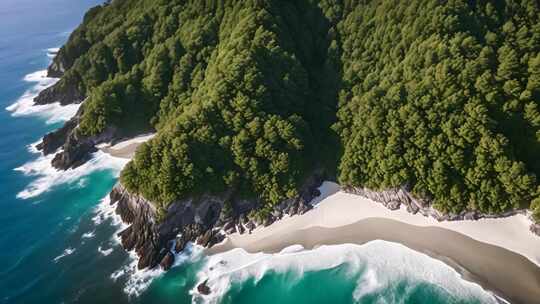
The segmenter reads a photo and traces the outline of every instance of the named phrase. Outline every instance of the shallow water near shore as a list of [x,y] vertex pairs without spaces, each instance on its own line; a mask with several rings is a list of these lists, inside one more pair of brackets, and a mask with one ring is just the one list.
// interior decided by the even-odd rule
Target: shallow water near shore
[[[159,270],[137,271],[135,258],[120,247],[116,234],[123,227],[105,197],[115,183],[119,170],[125,162],[99,153],[84,167],[60,174],[51,169],[46,158],[31,148],[45,133],[58,127],[76,111],[76,106],[30,108],[28,101],[41,89],[55,82],[42,77],[55,49],[65,42],[70,32],[81,20],[85,10],[101,2],[93,0],[2,0],[0,4],[0,131],[0,205],[0,303],[190,303],[195,302],[250,303],[491,303],[495,299],[477,285],[461,280],[453,270],[438,261],[391,243],[382,242],[353,247],[330,247],[326,253],[316,249],[303,254],[253,255],[231,252],[206,258],[199,248],[193,247],[190,252],[177,256],[177,265],[166,274]],[[210,297],[194,296],[193,291],[197,283],[207,277],[211,263],[235,256],[239,263],[235,269],[215,270],[211,273],[216,279],[211,288],[226,287]],[[448,280],[436,276],[442,272],[447,273]],[[395,252],[393,259],[388,252]]]

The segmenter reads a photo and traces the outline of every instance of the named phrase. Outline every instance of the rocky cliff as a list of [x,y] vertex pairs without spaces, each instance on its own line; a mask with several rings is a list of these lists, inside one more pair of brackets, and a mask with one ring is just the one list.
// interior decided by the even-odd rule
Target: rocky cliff
[[[390,210],[394,210],[398,209],[403,205],[406,207],[407,211],[413,214],[419,213],[425,216],[432,217],[439,221],[472,220],[476,220],[482,218],[495,218],[506,217],[518,214],[526,214],[526,210],[512,210],[504,213],[496,214],[487,214],[476,211],[464,211],[458,214],[444,214],[433,208],[430,200],[424,200],[414,197],[410,191],[406,187],[390,189],[382,191],[375,191],[365,188],[353,187],[349,186],[345,186],[341,189],[346,192],[362,196],[382,204]],[[532,223],[529,230],[540,237],[540,224],[534,222],[531,217]]]
[[152,268],[160,264],[162,268],[167,269],[171,267],[174,262],[174,254],[183,250],[188,242],[194,242],[205,247],[209,247],[222,241],[227,233],[249,233],[259,225],[269,225],[285,215],[303,214],[312,208],[310,201],[321,193],[317,189],[322,183],[324,176],[320,171],[306,179],[298,196],[284,201],[275,207],[266,219],[257,219],[249,215],[251,211],[260,207],[259,201],[251,200],[235,199],[232,192],[228,192],[217,195],[202,195],[198,197],[192,197],[171,203],[164,214],[160,216],[152,203],[137,195],[129,193],[121,184],[116,185],[110,194],[111,204],[116,204],[116,213],[120,215],[124,222],[131,225],[119,233],[123,247],[127,250],[135,250],[139,257],[138,268]]
[[65,62],[64,56],[60,55],[63,52],[59,51],[55,55],[52,61],[47,70],[47,77],[54,78],[58,78],[62,77],[66,70],[67,65],[68,66]]
[[96,145],[100,143],[110,142],[117,138],[118,132],[116,128],[110,127],[100,134],[96,136],[83,136],[77,132],[77,127],[81,110],[76,116],[68,121],[60,128],[45,135],[40,143],[35,147],[46,155],[56,153],[52,161],[52,165],[57,169],[64,170],[77,167],[83,164],[90,159],[92,153],[97,151]]
[[62,150],[56,154],[52,161],[53,168],[54,167],[61,170],[65,170],[77,167],[83,164],[90,159],[92,153],[97,151],[96,145],[102,143],[113,141],[116,137],[117,132],[116,129],[111,127],[104,132],[96,136],[83,136],[77,133],[77,129],[72,130],[67,137],[62,147]]
[[34,103],[40,105],[53,103],[58,102],[62,105],[66,105],[76,103],[81,103],[85,98],[79,89],[76,84],[68,83],[62,80],[40,92],[38,96],[34,98]]
[[[94,136],[84,136],[77,132],[77,128],[84,109],[82,105],[76,115],[68,121],[60,128],[45,135],[40,143],[35,147],[46,155],[57,153],[52,161],[52,165],[57,169],[64,170],[77,167],[83,164],[90,159],[92,153],[97,151],[96,145],[100,143],[110,142],[118,138],[120,133],[115,127],[108,127],[105,131],[98,135]],[[80,92],[76,85],[59,81],[54,85],[42,91],[34,100],[34,104],[46,104],[58,102],[62,105],[82,103],[85,98]],[[48,77],[62,77],[65,71],[65,64],[62,56],[62,52],[58,52],[48,69]]]

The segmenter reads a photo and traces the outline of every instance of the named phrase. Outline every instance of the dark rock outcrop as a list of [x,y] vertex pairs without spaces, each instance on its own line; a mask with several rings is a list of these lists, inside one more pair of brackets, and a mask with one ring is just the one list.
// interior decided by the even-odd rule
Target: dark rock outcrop
[[[122,221],[131,225],[119,233],[123,247],[127,250],[135,250],[140,258],[138,262],[138,268],[154,267],[158,265],[166,254],[166,241],[159,238],[158,227],[156,222],[157,214],[155,209],[152,204],[143,198],[129,193],[121,186],[116,186],[110,194],[111,204],[116,204],[116,213],[120,215]],[[163,253],[161,249],[165,249]]]
[[72,129],[62,147],[62,151],[56,154],[52,161],[53,168],[54,167],[61,170],[65,170],[77,167],[85,163],[90,158],[92,153],[97,151],[96,145],[100,143],[113,141],[117,133],[115,128],[110,127],[106,130],[97,136],[82,136],[78,134],[77,129]]
[[169,270],[172,266],[174,264],[174,260],[175,260],[174,256],[171,252],[167,252],[165,256],[162,259],[160,263],[160,267],[161,266],[163,270]]
[[200,283],[197,287],[198,294],[199,293],[203,295],[209,295],[211,292],[211,290],[207,283],[208,283],[208,280],[203,281],[205,282]]
[[62,77],[66,70],[67,65],[64,61],[64,56],[60,55],[63,54],[59,51],[53,59],[47,70],[47,77],[54,78],[58,78]]
[[406,186],[399,188],[390,189],[382,191],[376,191],[365,188],[351,187],[345,186],[341,188],[346,192],[362,196],[382,204],[390,210],[394,210],[399,209],[403,204],[407,209],[407,211],[415,214],[419,212],[423,215],[428,217],[432,217],[439,221],[472,220],[483,218],[492,218],[505,217],[526,212],[523,210],[513,210],[500,214],[487,214],[476,211],[467,210],[457,214],[444,214],[432,207],[432,205],[429,199],[421,199],[414,197]]
[[[235,200],[232,191],[226,192],[219,195],[203,195],[177,201],[170,204],[164,216],[158,221],[157,211],[153,204],[140,196],[130,193],[119,183],[110,193],[111,204],[116,204],[116,211],[121,217],[124,222],[131,225],[119,233],[123,247],[127,250],[135,250],[139,257],[138,265],[139,269],[148,267],[152,268],[160,264],[165,270],[175,261],[171,250],[177,253],[182,251],[190,241],[205,247],[210,247],[223,241],[226,233],[244,233],[251,232],[258,225],[269,225],[286,214],[290,215],[301,214],[311,209],[310,201],[315,197],[320,194],[317,189],[322,183],[324,176],[320,173],[315,173],[302,185],[299,197],[285,200],[275,207],[273,212],[265,219],[259,222],[255,219],[250,219],[247,215],[253,210],[261,206],[257,200]],[[223,207],[226,201],[231,201],[232,210],[227,210]],[[171,240],[175,241],[173,246]]]
[[540,223],[536,223],[532,222],[534,223],[530,225],[530,231],[540,237]]
[[62,105],[66,105],[76,103],[81,103],[84,99],[83,95],[76,84],[68,84],[62,81],[59,81],[54,85],[45,89],[39,93],[39,95],[34,98],[34,103],[40,105],[53,103],[58,102]]
[[158,265],[170,251],[170,241],[176,239],[175,252],[179,252],[183,250],[188,242],[198,241],[206,246],[211,246],[220,240],[218,232],[211,230],[218,216],[224,201],[219,197],[207,195],[196,198],[192,198],[172,203],[169,207],[164,219],[158,223],[156,210],[152,203],[137,195],[131,194],[119,184],[110,193],[111,204],[117,204],[116,211],[121,217],[124,222],[131,224],[128,228],[119,233],[123,247],[127,250],[135,250],[140,258],[138,265],[139,269],[148,267],[152,268]]
[[68,121],[60,128],[47,134],[43,137],[42,142],[37,145],[36,148],[41,151],[42,151],[44,155],[47,155],[55,152],[66,143],[68,137],[70,133],[74,130],[77,125],[77,116]]

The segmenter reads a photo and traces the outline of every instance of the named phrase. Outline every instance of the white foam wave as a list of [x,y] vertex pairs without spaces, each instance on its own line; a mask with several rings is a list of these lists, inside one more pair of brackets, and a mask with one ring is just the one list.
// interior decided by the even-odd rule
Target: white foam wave
[[60,48],[50,48],[48,49],[47,50],[47,57],[51,58],[51,59],[55,57],[58,52],[59,52]]
[[[119,269],[111,274],[110,277],[114,282],[123,277],[127,277],[123,290],[128,296],[139,296],[142,292],[148,288],[154,279],[164,274],[165,273],[159,266],[153,269],[138,270],[137,268],[138,258],[135,252],[131,251],[129,254],[129,263]],[[181,253],[175,254],[175,261],[172,267],[176,267],[189,261],[194,262],[202,257],[203,248],[189,243]]]
[[41,143],[42,141],[42,139],[39,139],[39,140],[35,142],[28,145],[27,144],[27,149],[30,153],[37,154],[42,152],[37,149],[37,145]]
[[298,245],[275,254],[267,254],[261,253],[251,254],[241,249],[236,249],[209,257],[205,265],[198,275],[199,281],[195,286],[206,280],[211,292],[209,296],[200,295],[196,290],[196,286],[191,292],[194,297],[208,303],[219,303],[222,298],[233,284],[241,284],[249,279],[253,279],[257,282],[270,270],[274,272],[283,273],[287,272],[300,278],[304,272],[331,269],[342,265],[346,266],[347,274],[353,278],[358,275],[358,284],[353,296],[357,302],[365,296],[384,289],[395,288],[394,282],[401,280],[429,283],[440,287],[450,294],[464,299],[473,298],[479,299],[484,303],[497,303],[496,299],[477,284],[463,280],[455,270],[442,262],[426,255],[412,250],[400,244],[381,241],[373,241],[363,245],[355,245],[349,244],[326,246],[322,246],[312,250],[305,250],[299,251]]
[[64,257],[71,255],[76,250],[73,248],[67,248],[58,256],[53,259],[53,260],[55,263],[57,262]]
[[102,249],[102,248],[100,245],[98,248],[98,252],[102,254],[103,256],[107,256],[112,253],[114,249],[112,248],[106,249]]
[[88,182],[88,180],[84,178],[81,178],[77,183],[75,187],[81,189],[85,187],[86,187],[86,186]]
[[358,279],[356,288],[353,293],[353,297],[357,302],[363,297],[378,290],[383,287],[381,283],[377,278],[377,274],[374,270],[370,268]]
[[63,171],[55,169],[51,164],[54,155],[41,156],[37,159],[15,169],[28,176],[34,176],[38,178],[32,182],[22,191],[17,194],[17,198],[26,199],[31,198],[39,195],[49,190],[56,185],[67,183],[72,183],[89,174],[95,171],[109,169],[113,170],[114,174],[118,175],[122,168],[127,164],[128,160],[114,157],[100,151],[93,154],[91,159],[84,164],[74,169],[70,169]]
[[81,104],[73,104],[62,106],[59,102],[43,105],[35,105],[33,100],[41,91],[55,84],[59,80],[56,78],[48,78],[46,70],[41,70],[36,72],[29,74],[24,77],[24,81],[34,83],[36,84],[29,89],[14,103],[6,108],[6,110],[10,111],[14,117],[23,116],[38,116],[46,119],[46,124],[51,124],[69,120],[76,114]]
[[121,218],[115,211],[116,206],[110,204],[110,198],[107,194],[107,196],[103,198],[100,202],[95,208],[95,215],[92,219],[95,225],[99,225],[108,219],[111,219],[111,224],[114,226],[121,226],[121,229],[125,229],[128,225],[122,222]]
[[83,239],[89,239],[94,237],[95,235],[95,231],[89,231],[91,232],[84,233],[82,236]]

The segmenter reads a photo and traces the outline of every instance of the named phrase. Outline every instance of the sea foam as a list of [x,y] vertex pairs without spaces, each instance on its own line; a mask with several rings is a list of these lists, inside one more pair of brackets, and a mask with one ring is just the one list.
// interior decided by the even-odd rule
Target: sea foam
[[107,256],[112,253],[114,249],[112,248],[106,249],[102,249],[102,247],[100,246],[98,246],[98,252],[102,254],[103,256]]
[[[129,297],[138,296],[149,287],[153,280],[165,273],[160,267],[156,267],[153,269],[145,269],[141,270],[137,269],[138,257],[134,251],[129,251],[129,262],[125,265],[110,275],[110,277],[114,282],[125,276],[125,281],[123,290]],[[183,251],[175,255],[175,261],[172,267],[176,267],[187,262],[194,262],[202,258],[203,248],[189,243]]]
[[95,237],[95,230],[88,232],[83,234],[81,237],[81,238],[85,239],[89,239]]
[[53,259],[53,260],[55,263],[59,261],[61,259],[72,254],[76,250],[73,248],[67,248],[58,256]]
[[102,170],[111,169],[117,177],[121,170],[129,160],[120,158],[113,157],[101,151],[93,153],[91,159],[79,167],[62,171],[52,167],[51,162],[55,155],[51,154],[46,156],[41,155],[37,159],[14,169],[23,173],[24,175],[37,177],[26,188],[17,194],[17,198],[24,199],[35,197],[49,190],[53,187],[61,184],[77,182],[80,178],[89,174],[95,171]]
[[242,249],[235,249],[208,257],[206,264],[198,275],[199,283],[206,281],[212,293],[208,296],[200,295],[194,288],[191,292],[195,297],[207,303],[218,303],[233,285],[240,285],[252,278],[256,283],[265,276],[268,271],[291,274],[296,278],[300,279],[305,272],[332,269],[339,266],[347,267],[347,275],[356,280],[357,285],[352,297],[357,301],[376,292],[396,288],[394,282],[405,280],[410,283],[412,289],[416,286],[415,282],[433,284],[439,287],[460,299],[480,299],[482,303],[498,303],[494,296],[481,288],[478,284],[463,280],[455,270],[442,262],[426,255],[412,250],[400,244],[383,241],[374,241],[361,245],[346,244],[340,245],[323,246],[310,250],[299,250],[299,244],[275,254],[256,253],[251,255]]
[[47,51],[47,57],[51,59],[53,59],[57,54],[59,52],[60,48],[48,48]]
[[[166,273],[159,267],[152,269],[147,269],[139,270],[137,266],[139,259],[135,251],[129,251],[128,258],[125,264],[110,275],[110,277],[113,281],[117,281],[123,279],[123,291],[130,297],[139,295],[148,288],[154,279]],[[117,246],[121,246],[121,240],[118,233],[130,226],[122,221],[120,216],[115,211],[116,205],[110,205],[110,197],[106,195],[96,207],[94,211],[94,216],[92,219],[95,225],[100,225],[106,223],[118,228],[112,235],[112,242]],[[175,256],[175,261],[172,267],[176,267],[184,263],[196,261],[202,258],[202,247],[189,243],[183,251],[179,253],[172,252]],[[106,256],[113,252],[113,247],[105,250],[100,246],[97,251]],[[176,247],[173,244],[172,248]]]
[[10,111],[14,117],[25,116],[37,116],[45,119],[47,124],[52,124],[69,120],[76,114],[81,104],[72,104],[63,106],[58,102],[42,105],[36,105],[33,100],[41,91],[55,84],[59,80],[56,78],[51,78],[47,77],[47,70],[41,70],[36,72],[29,74],[24,77],[24,81],[36,84],[29,89],[14,103],[6,108],[6,110]]

